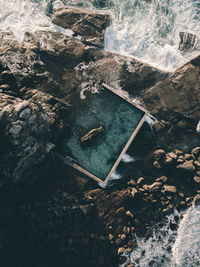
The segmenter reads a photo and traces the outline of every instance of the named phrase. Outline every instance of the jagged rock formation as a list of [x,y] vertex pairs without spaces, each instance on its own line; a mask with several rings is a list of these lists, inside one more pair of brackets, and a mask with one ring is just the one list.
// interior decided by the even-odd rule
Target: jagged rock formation
[[53,23],[54,23],[64,28],[71,29],[75,34],[81,35],[81,39],[84,43],[102,48],[103,48],[104,44],[104,34],[106,29],[109,25],[110,23],[110,19],[109,15],[93,12],[72,7],[66,7],[56,11],[53,15],[52,19]]
[[179,50],[183,53],[196,51],[200,51],[200,36],[198,36],[194,34],[186,32],[180,32],[179,35],[181,40],[179,44]]
[[[93,35],[82,32],[85,19],[89,15],[77,10],[77,17],[80,21],[75,23],[76,28],[72,29],[72,10],[67,9],[58,13],[65,22],[65,15],[69,16],[72,30],[86,37],[81,40],[54,32],[38,31],[34,33],[26,33],[23,43],[17,42],[11,32],[0,32],[0,167],[1,215],[4,220],[0,222],[0,252],[8,266],[24,262],[29,267],[31,259],[35,259],[34,253],[24,258],[25,252],[34,251],[39,258],[34,264],[38,266],[47,264],[43,256],[51,255],[48,264],[67,265],[79,266],[79,254],[86,260],[88,266],[116,266],[118,262],[113,254],[131,251],[136,244],[135,233],[147,236],[151,234],[151,226],[156,220],[160,220],[175,207],[181,209],[191,205],[192,201],[199,202],[200,160],[199,135],[196,131],[197,122],[200,118],[199,100],[200,96],[199,70],[200,66],[200,56],[196,57],[173,73],[166,73],[137,60],[92,47],[87,44],[102,45],[102,37],[109,20],[106,16],[96,24],[93,17],[91,27],[105,26],[102,31],[97,33],[95,28]],[[153,141],[152,134],[146,142],[146,124],[136,138],[132,150],[145,158],[129,165],[119,165],[124,171],[124,179],[111,188],[100,189],[97,184],[61,164],[55,157],[52,144],[58,145],[61,139],[69,132],[72,105],[78,105],[77,99],[91,88],[100,89],[102,81],[114,87],[121,87],[139,100],[157,119],[153,126],[155,134]],[[28,237],[22,240],[21,224]],[[31,182],[31,190],[26,187],[18,188],[19,184],[26,185]],[[94,37],[97,41],[90,41]],[[102,251],[99,257],[95,256]],[[77,250],[81,245],[81,251]]]

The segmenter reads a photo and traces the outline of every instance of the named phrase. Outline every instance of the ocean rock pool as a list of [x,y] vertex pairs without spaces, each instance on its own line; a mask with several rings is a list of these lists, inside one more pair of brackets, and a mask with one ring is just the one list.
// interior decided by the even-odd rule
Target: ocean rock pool
[[[85,99],[79,99],[75,106],[73,104],[72,119],[72,125],[70,134],[68,136],[64,146],[65,153],[73,159],[73,166],[97,181],[106,183],[118,165],[122,157],[132,142],[135,136],[144,122],[147,112],[140,107],[135,105],[132,101],[119,94],[109,87],[102,87],[98,93],[94,93],[88,92]],[[93,139],[86,142],[81,142],[81,138],[94,129],[96,129],[102,125],[104,129],[96,136]]]

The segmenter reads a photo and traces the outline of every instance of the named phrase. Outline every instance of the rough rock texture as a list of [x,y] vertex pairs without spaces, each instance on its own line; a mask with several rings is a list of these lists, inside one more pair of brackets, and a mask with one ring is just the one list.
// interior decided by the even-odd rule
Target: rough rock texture
[[[195,58],[173,73],[165,73],[137,60],[88,46],[82,41],[53,32],[38,31],[34,33],[27,33],[23,43],[17,42],[11,32],[0,32],[0,188],[0,205],[1,209],[0,234],[0,266],[80,266],[83,262],[88,266],[116,266],[125,259],[115,256],[124,252],[128,253],[138,245],[134,234],[150,237],[152,225],[163,220],[165,216],[176,208],[181,210],[192,205],[193,200],[197,205],[200,192],[200,158],[199,135],[196,131],[197,121],[200,117],[199,100],[200,89],[199,77],[200,57]],[[88,90],[100,90],[102,81],[116,88],[123,88],[150,110],[156,118],[152,129],[145,123],[136,137],[134,146],[130,147],[128,153],[139,156],[137,161],[127,164],[122,162],[119,166],[125,177],[111,187],[102,190],[98,185],[69,167],[65,167],[57,158],[54,149],[58,151],[70,127],[70,113],[79,98]],[[129,258],[126,265],[130,264]]]
[[109,15],[105,14],[97,13],[86,10],[84,10],[76,8],[68,7],[64,7],[66,8],[60,9],[54,13],[52,18],[52,22],[64,28],[71,29],[74,33],[82,36],[82,41],[86,43],[87,44],[94,45],[102,48],[104,45],[104,34],[106,29],[109,25],[110,23],[110,19]]
[[200,90],[199,74],[200,64],[200,56],[197,57],[178,69],[172,74],[158,83],[154,86],[142,92],[141,95],[144,100],[146,105],[149,110],[155,112],[156,109],[165,108],[173,110],[196,120],[200,120],[200,106],[199,108]]
[[180,32],[179,35],[181,40],[179,44],[179,50],[184,53],[187,52],[200,51],[200,36],[197,36],[197,35],[185,32]]

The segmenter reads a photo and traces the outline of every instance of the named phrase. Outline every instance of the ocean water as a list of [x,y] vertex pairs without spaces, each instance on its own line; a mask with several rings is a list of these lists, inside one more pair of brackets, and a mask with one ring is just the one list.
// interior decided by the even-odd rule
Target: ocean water
[[192,206],[186,211],[181,213],[176,210],[166,218],[166,219],[162,226],[156,225],[152,235],[149,239],[145,240],[144,238],[137,238],[137,242],[138,246],[129,256],[136,267],[180,267],[195,267],[200,266],[200,206]]
[[51,23],[51,14],[55,9],[64,5],[69,5],[105,12],[111,14],[112,22],[105,35],[105,49],[117,52],[121,54],[130,55],[136,57],[157,67],[167,71],[172,71],[183,64],[196,54],[181,55],[178,50],[179,38],[179,32],[184,31],[190,32],[196,34],[200,34],[200,4],[199,0],[0,0],[0,29],[5,30],[12,30],[17,38],[22,41],[24,32],[29,31],[34,31],[38,29],[48,29],[61,31],[66,34],[70,34],[70,32],[57,27]]

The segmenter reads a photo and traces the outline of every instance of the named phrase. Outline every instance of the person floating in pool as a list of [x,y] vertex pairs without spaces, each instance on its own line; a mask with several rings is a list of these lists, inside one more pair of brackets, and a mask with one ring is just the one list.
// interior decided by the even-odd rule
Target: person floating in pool
[[93,129],[88,132],[83,136],[80,139],[81,143],[83,144],[89,142],[87,141],[92,141],[94,140],[105,131],[106,128],[105,127],[103,124],[100,124],[98,127]]

